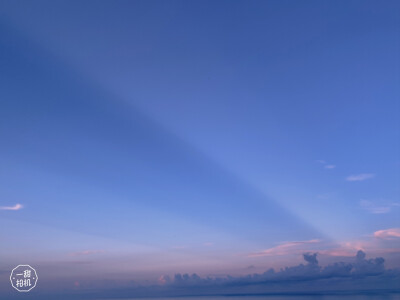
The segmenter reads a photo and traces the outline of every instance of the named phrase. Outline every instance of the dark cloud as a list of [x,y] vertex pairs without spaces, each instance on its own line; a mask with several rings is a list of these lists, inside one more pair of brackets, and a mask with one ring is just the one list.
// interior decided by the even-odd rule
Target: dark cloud
[[342,285],[351,288],[353,282],[357,281],[357,288],[371,288],[371,286],[363,286],[362,281],[368,277],[368,281],[375,280],[381,284],[385,283],[382,278],[388,279],[385,286],[389,287],[400,278],[398,271],[386,270],[384,266],[384,259],[381,257],[370,259],[366,259],[366,254],[360,249],[351,262],[337,262],[323,267],[319,265],[317,258],[317,253],[303,253],[305,264],[300,264],[296,266],[282,268],[278,271],[270,269],[261,274],[250,274],[245,276],[237,277],[228,276],[219,278],[201,277],[196,274],[176,274],[174,279],[167,283],[170,288],[177,287],[192,287],[198,289],[202,287],[204,291],[208,288],[212,288],[212,290],[227,290],[247,286],[250,290],[254,290],[253,286],[258,286],[254,289],[262,292],[275,291],[281,288],[297,290],[317,290],[323,288],[331,290],[338,288]]
[[311,264],[318,264],[317,255],[317,253],[312,254],[310,253],[304,253],[303,256],[305,261]]
[[356,255],[357,260],[361,260],[365,259],[366,255],[365,252],[364,252],[361,250],[359,250]]
[[172,277],[163,275],[159,280],[161,284],[127,290],[119,290],[109,294],[114,297],[133,296],[137,297],[182,296],[229,295],[272,294],[299,294],[354,293],[380,293],[384,290],[392,292],[400,290],[400,270],[387,270],[384,266],[384,259],[380,257],[366,260],[366,255],[363,251],[359,251],[350,262],[338,262],[325,266],[320,266],[317,257],[318,253],[303,253],[304,262],[296,266],[286,267],[279,270],[270,269],[262,273],[249,274],[245,276],[203,277],[196,274],[176,274]]

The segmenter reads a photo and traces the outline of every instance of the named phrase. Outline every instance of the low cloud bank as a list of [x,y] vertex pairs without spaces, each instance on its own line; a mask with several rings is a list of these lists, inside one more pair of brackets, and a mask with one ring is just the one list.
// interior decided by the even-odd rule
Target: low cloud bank
[[[96,299],[101,298],[105,299],[141,297],[166,297],[224,295],[275,295],[284,294],[303,295],[318,294],[322,295],[329,294],[371,294],[382,295],[382,293],[400,293],[400,270],[386,269],[384,265],[385,260],[381,257],[367,259],[365,251],[359,250],[353,257],[350,262],[339,261],[326,266],[321,266],[318,261],[318,254],[309,252],[303,254],[304,263],[294,266],[282,268],[278,270],[270,269],[263,273],[257,273],[244,276],[202,277],[197,274],[182,274],[178,273],[173,276],[161,276],[156,284],[143,284],[132,282],[128,284],[104,281],[100,287],[91,286],[84,282],[75,282],[73,290],[65,291],[62,296],[50,293],[46,295],[50,299]],[[44,294],[40,299],[47,299]]]
[[282,268],[278,270],[270,269],[261,274],[252,274],[236,277],[231,276],[219,277],[202,277],[197,274],[182,274],[178,273],[173,276],[161,276],[158,285],[146,286],[138,286],[132,289],[120,290],[110,296],[148,296],[164,296],[198,296],[215,295],[288,294],[329,294],[354,293],[380,294],[383,292],[400,292],[400,270],[394,270],[386,269],[384,265],[385,260],[381,257],[367,259],[365,251],[359,250],[350,262],[338,262],[325,266],[319,266],[318,253],[303,253],[304,262],[296,266]]
[[163,283],[173,286],[203,286],[219,284],[232,285],[242,285],[277,283],[286,283],[292,281],[298,281],[296,282],[341,278],[356,278],[358,279],[370,276],[390,275],[398,275],[398,273],[384,269],[384,258],[380,257],[370,259],[366,259],[366,254],[360,249],[355,256],[353,261],[349,263],[341,262],[336,262],[324,267],[320,266],[317,259],[317,253],[304,253],[303,257],[306,263],[291,267],[282,268],[278,271],[271,269],[261,274],[252,274],[240,277],[233,277],[229,276],[222,278],[209,278],[211,277],[202,278],[196,274],[176,274],[172,279],[168,276],[162,276]]

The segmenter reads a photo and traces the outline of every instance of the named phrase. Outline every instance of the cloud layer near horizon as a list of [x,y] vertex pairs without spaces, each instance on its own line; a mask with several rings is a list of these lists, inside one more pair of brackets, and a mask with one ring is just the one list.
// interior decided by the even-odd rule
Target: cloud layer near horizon
[[399,290],[400,270],[394,270],[386,269],[384,265],[385,260],[381,257],[367,259],[365,251],[359,250],[350,262],[338,261],[323,267],[319,265],[318,253],[303,253],[303,258],[305,262],[295,266],[282,268],[278,271],[270,269],[263,273],[257,273],[244,276],[202,277],[195,273],[191,275],[178,273],[171,277],[167,275],[159,277],[158,284],[145,286],[131,283],[131,287],[119,288],[108,290],[103,289],[92,295],[94,299],[98,294],[107,297],[124,297],[191,296],[222,295],[281,294],[325,293],[328,291],[332,293],[350,292],[355,293],[360,291],[369,292],[380,290]]
[[202,278],[196,274],[176,274],[172,279],[168,276],[163,276],[161,283],[169,284],[174,286],[179,285],[205,285],[218,283],[231,285],[232,284],[257,284],[274,282],[275,283],[290,281],[304,281],[325,279],[332,278],[348,278],[374,276],[381,275],[388,271],[384,266],[384,258],[380,257],[370,259],[366,259],[366,253],[359,249],[352,262],[336,262],[324,267],[320,266],[317,257],[318,253],[304,253],[303,258],[306,263],[291,267],[286,267],[276,271],[272,268],[261,274],[255,274],[239,277],[228,276],[224,278],[209,278],[211,277]]
[[[157,282],[133,282],[126,274],[117,279],[80,277],[73,280],[73,286],[69,288],[65,284],[61,295],[58,289],[45,291],[44,299],[73,299],[78,296],[82,299],[141,297],[166,297],[220,295],[283,294],[338,293],[344,292],[349,293],[357,293],[361,291],[366,293],[384,290],[391,291],[400,291],[400,269],[386,269],[384,257],[367,258],[365,251],[352,252],[354,256],[343,261],[339,259],[327,265],[320,265],[318,253],[314,252],[306,252],[302,254],[304,262],[294,266],[289,266],[278,269],[269,269],[262,273],[256,273],[238,276],[201,276],[197,274],[177,273],[173,276],[165,275],[160,277]],[[388,235],[392,236],[392,230],[385,232],[384,239]],[[59,278],[55,282],[64,281]]]

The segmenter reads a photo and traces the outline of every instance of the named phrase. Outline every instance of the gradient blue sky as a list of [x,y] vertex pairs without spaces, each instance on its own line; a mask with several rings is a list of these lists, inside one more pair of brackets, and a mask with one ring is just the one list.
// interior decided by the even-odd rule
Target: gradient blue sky
[[296,264],[302,261],[301,252],[318,250],[322,262],[328,263],[337,257],[353,257],[358,249],[385,257],[387,266],[399,267],[400,239],[400,120],[399,116],[400,48],[400,4],[396,1],[30,1],[0,1],[0,258],[0,269],[7,271],[22,262],[42,267],[44,278],[73,277],[97,275],[95,279],[117,278],[122,274],[136,280],[152,280],[160,275],[178,272],[195,272],[202,275],[242,274]]

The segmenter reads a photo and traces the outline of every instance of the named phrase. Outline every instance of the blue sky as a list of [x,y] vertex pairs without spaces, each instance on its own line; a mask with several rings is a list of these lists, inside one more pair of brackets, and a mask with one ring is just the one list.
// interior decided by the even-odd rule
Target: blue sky
[[56,1],[2,1],[0,5],[1,88],[0,93],[0,206],[1,270],[7,270],[27,261],[42,268],[45,278],[56,278],[54,267],[62,265],[69,282],[76,283],[96,272],[95,281],[124,275],[136,281],[155,280],[161,275],[190,272],[206,276],[241,275],[302,263],[304,251],[319,252],[320,264],[351,259],[360,248],[372,257],[383,256],[387,267],[399,267],[400,228],[399,43],[399,4],[394,1],[191,1]]

